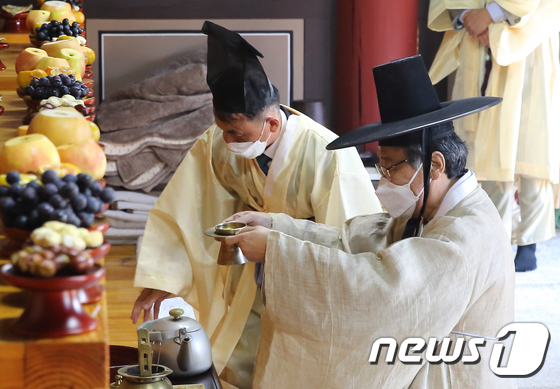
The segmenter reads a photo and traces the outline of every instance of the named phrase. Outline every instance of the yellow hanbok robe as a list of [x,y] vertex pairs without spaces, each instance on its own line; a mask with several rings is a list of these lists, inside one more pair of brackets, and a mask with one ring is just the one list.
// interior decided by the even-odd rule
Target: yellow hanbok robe
[[421,364],[385,363],[385,352],[375,366],[369,363],[372,346],[377,339],[388,337],[395,339],[400,346],[405,338],[451,338],[454,344],[457,337],[451,330],[495,338],[499,330],[514,320],[514,264],[510,243],[497,210],[484,191],[478,186],[445,215],[436,217],[425,225],[421,237],[399,240],[407,220],[390,218],[386,213],[357,217],[348,221],[339,229],[274,214],[272,228],[267,241],[265,264],[267,304],[262,316],[262,331],[255,371],[254,388],[297,388],[470,389],[508,389],[517,387],[516,380],[497,377],[489,368],[489,359],[494,343],[491,339],[480,351],[481,361],[477,364],[428,364],[424,356]]
[[[506,22],[489,24],[490,47],[492,54],[492,68],[486,92],[487,96],[503,97],[503,102],[494,108],[455,121],[456,132],[469,146],[469,166],[480,180],[513,182],[516,174],[547,180],[557,184],[559,179],[560,154],[557,150],[560,140],[560,73],[559,56],[560,0],[495,0],[503,9],[521,18],[519,22],[511,26]],[[431,0],[427,26],[434,31],[447,31],[430,70],[430,76],[434,85],[457,69],[452,98],[457,99],[479,96],[485,73],[485,57],[488,50],[464,30],[454,31],[448,10],[484,8],[491,0]]]
[[204,235],[204,231],[237,212],[247,210],[285,213],[296,218],[314,218],[317,222],[338,225],[353,216],[378,212],[382,210],[367,172],[354,148],[327,152],[325,146],[336,138],[335,134],[299,112],[289,109],[293,115],[298,115],[297,128],[290,134],[282,134],[267,177],[262,171],[255,160],[249,160],[233,154],[227,150],[221,130],[215,125],[204,133],[189,152],[150,213],[138,259],[134,286],[163,290],[185,298],[194,308],[198,319],[211,339],[214,363],[219,375],[227,363],[241,335],[255,299],[254,263],[244,264],[242,272],[236,267],[218,266],[216,262],[220,244],[213,239]]

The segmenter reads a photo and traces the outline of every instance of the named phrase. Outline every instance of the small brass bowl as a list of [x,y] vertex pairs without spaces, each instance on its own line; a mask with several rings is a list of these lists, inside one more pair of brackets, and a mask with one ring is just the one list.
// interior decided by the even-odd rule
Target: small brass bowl
[[218,235],[235,235],[236,233],[240,231],[247,226],[245,223],[237,222],[227,222],[225,223],[221,223],[215,226],[215,233]]

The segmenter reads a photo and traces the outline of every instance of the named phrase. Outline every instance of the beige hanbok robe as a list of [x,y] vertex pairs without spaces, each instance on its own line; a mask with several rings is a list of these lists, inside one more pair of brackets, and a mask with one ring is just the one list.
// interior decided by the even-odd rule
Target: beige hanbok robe
[[[469,146],[469,166],[480,180],[513,182],[516,174],[547,180],[557,184],[559,179],[560,155],[557,149],[560,142],[560,74],[559,56],[560,0],[495,0],[496,3],[511,14],[521,17],[520,22],[511,26],[506,22],[492,23],[489,27],[490,46],[492,53],[492,68],[486,92],[487,96],[503,97],[503,102],[494,108],[466,117],[455,122],[456,132]],[[431,0],[427,26],[434,31],[447,31],[429,73],[434,85],[457,69],[452,100],[479,96],[485,73],[485,59],[487,48],[469,36],[465,29],[454,31],[448,10],[484,8],[491,0]]]
[[296,218],[312,218],[321,223],[339,225],[350,217],[382,211],[369,177],[355,149],[327,151],[325,146],[336,138],[335,134],[299,112],[290,109],[293,115],[299,115],[297,126],[292,134],[283,133],[267,177],[255,161],[237,156],[228,151],[219,128],[215,125],[205,132],[191,149],[149,215],[136,270],[135,286],[162,290],[184,297],[194,308],[198,319],[211,339],[214,363],[219,375],[227,363],[241,335],[255,299],[254,264],[246,264],[242,268],[218,266],[216,262],[220,244],[213,239],[204,235],[204,231],[237,212],[247,210],[285,213]]
[[273,230],[268,237],[265,264],[267,305],[263,315],[262,332],[255,372],[254,388],[369,388],[400,389],[404,388],[487,389],[516,388],[516,380],[496,377],[489,368],[489,356],[493,346],[492,340],[480,350],[482,359],[479,364],[434,364],[406,365],[397,360],[393,366],[384,362],[385,351],[378,365],[371,365],[368,361],[373,343],[381,337],[392,337],[400,344],[405,338],[456,337],[452,330],[473,334],[495,337],[500,329],[514,320],[514,271],[511,247],[499,215],[485,192],[478,186],[443,216],[437,216],[425,226],[421,237],[398,240],[404,226],[403,220],[393,220],[386,213],[355,218],[347,222],[341,230],[279,215],[273,215]]

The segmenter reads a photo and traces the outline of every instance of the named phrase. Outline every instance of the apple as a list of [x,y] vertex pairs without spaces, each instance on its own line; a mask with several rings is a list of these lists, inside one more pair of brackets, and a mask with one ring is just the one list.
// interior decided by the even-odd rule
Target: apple
[[83,173],[90,174],[94,180],[98,180],[104,177],[106,166],[106,157],[100,145],[92,139],[81,142],[57,147],[61,161],[67,163],[71,163],[78,167]]
[[69,48],[62,48],[56,57],[62,58],[67,60],[70,66],[75,70],[77,74],[79,74],[83,77],[85,74],[86,59],[81,50],[80,51]]
[[76,21],[76,18],[73,12],[68,10],[56,10],[58,11],[51,12],[50,15],[50,21],[55,20],[61,22],[65,19],[69,19],[70,23]]
[[35,23],[40,23],[47,22],[49,19],[50,13],[49,11],[41,10],[31,10],[28,14],[26,21],[26,26],[29,31],[33,34],[35,33]]
[[92,135],[91,129],[88,121],[78,111],[73,108],[67,107],[60,107],[58,108],[42,110],[31,120],[28,130],[28,134],[40,134],[44,135],[52,141],[57,147],[59,146],[81,142],[82,141],[91,139]]
[[48,67],[70,67],[68,61],[62,58],[57,58],[48,56],[44,56],[46,57],[41,58],[37,64],[36,63],[35,69],[38,69],[45,70],[45,72]]
[[41,49],[45,51],[49,56],[53,57],[57,57],[57,56],[61,49],[66,48],[70,48],[79,51],[83,50],[76,38],[73,37],[69,39],[59,40],[52,42],[47,42],[41,45]]
[[10,171],[15,170],[21,173],[25,173],[37,171],[40,166],[47,164],[56,164],[60,163],[60,158],[55,146],[46,136],[39,134],[33,134],[31,135],[19,136],[6,141],[0,153],[0,174],[6,174]]
[[26,70],[31,70],[35,69],[37,64],[39,63],[41,59],[48,56],[47,52],[44,50],[32,47],[29,47],[22,51],[19,55],[16,60],[15,67],[16,73]]
[[71,11],[72,9],[71,4],[66,2],[67,1],[45,1],[45,3],[41,6],[41,10],[45,10],[51,12],[51,13],[60,10],[64,10]]

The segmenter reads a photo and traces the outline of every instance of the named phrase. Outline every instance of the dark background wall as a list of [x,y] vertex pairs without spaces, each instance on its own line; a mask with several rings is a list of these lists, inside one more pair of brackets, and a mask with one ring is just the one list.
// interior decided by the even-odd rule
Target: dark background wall
[[[83,0],[86,18],[97,19],[245,19],[249,18],[268,19],[304,19],[305,30],[304,35],[304,100],[320,100],[325,102],[327,124],[333,124],[333,105],[335,70],[335,45],[337,0]],[[434,33],[428,30],[426,26],[429,0],[419,0],[419,52],[423,55],[429,67],[441,40],[442,34]],[[447,87],[445,79],[438,87],[439,98],[445,100]],[[29,0],[8,0],[12,4],[26,5],[33,2]]]
[[332,123],[332,97],[334,93],[333,89],[336,21],[336,0],[231,0],[225,1],[213,0],[83,0],[86,18],[97,19],[247,19],[251,18],[262,19],[304,19],[304,84],[304,100],[321,100],[325,102],[328,123]]

